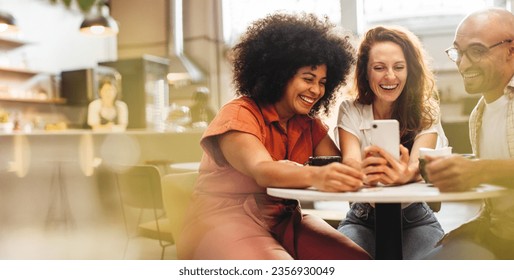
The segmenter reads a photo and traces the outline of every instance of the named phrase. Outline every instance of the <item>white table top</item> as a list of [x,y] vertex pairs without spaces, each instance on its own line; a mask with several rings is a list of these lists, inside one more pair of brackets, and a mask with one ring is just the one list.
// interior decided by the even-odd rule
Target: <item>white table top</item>
[[413,183],[405,185],[390,187],[384,187],[364,188],[356,192],[323,192],[311,188],[307,189],[268,188],[267,193],[272,196],[283,198],[295,199],[307,201],[341,201],[362,202],[385,203],[401,203],[418,202],[422,201],[429,202],[456,201],[481,199],[500,196],[506,192],[506,188],[485,184],[471,190],[464,192],[440,192],[437,188],[425,183]]

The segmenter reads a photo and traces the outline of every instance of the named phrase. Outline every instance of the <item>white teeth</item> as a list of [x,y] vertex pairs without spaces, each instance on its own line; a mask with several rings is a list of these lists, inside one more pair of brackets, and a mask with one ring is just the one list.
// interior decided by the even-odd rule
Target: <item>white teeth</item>
[[314,103],[315,99],[309,98],[305,96],[300,96],[301,99],[306,102],[311,104]]
[[464,79],[469,79],[474,78],[480,75],[479,74],[478,72],[473,72],[471,73],[463,73],[462,75]]
[[396,85],[381,85],[381,88],[388,90],[390,90],[394,89],[398,87],[397,83]]

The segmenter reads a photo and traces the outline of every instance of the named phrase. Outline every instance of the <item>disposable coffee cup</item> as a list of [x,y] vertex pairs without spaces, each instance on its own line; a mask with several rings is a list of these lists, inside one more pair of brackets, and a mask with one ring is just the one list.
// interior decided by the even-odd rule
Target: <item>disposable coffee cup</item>
[[430,183],[427,176],[425,166],[426,168],[426,161],[425,156],[435,157],[439,157],[450,156],[452,153],[452,147],[446,147],[437,149],[424,148],[420,148],[419,153],[419,168],[420,174],[425,181],[426,183]]

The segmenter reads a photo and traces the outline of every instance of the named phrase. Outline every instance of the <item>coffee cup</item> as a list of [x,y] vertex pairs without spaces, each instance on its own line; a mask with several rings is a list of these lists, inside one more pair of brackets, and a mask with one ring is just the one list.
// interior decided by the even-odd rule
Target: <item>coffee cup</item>
[[420,148],[419,151],[419,170],[420,174],[427,184],[429,182],[428,175],[427,177],[425,166],[426,168],[426,161],[425,156],[436,157],[448,156],[452,154],[452,147],[446,147],[442,148],[435,149],[425,148]]
[[467,159],[476,159],[476,158],[475,154],[460,154],[461,156]]

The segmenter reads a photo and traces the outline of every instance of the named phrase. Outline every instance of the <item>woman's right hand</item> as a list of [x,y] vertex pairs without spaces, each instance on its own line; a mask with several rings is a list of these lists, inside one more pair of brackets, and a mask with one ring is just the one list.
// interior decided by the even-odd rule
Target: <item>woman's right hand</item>
[[321,191],[331,192],[352,191],[358,191],[363,185],[363,181],[365,177],[364,173],[360,169],[360,165],[349,162],[347,163],[343,161],[344,163],[335,162],[324,166],[316,167],[312,167],[320,170],[316,172],[316,174],[313,185]]
[[377,146],[370,146],[364,149],[365,157],[362,162],[363,171],[366,175],[365,183],[370,186],[374,186],[380,183],[387,185],[397,185],[404,184],[412,180],[412,179],[416,173],[414,169],[409,167],[409,150],[402,145],[400,145],[400,161],[396,160],[390,153]]

